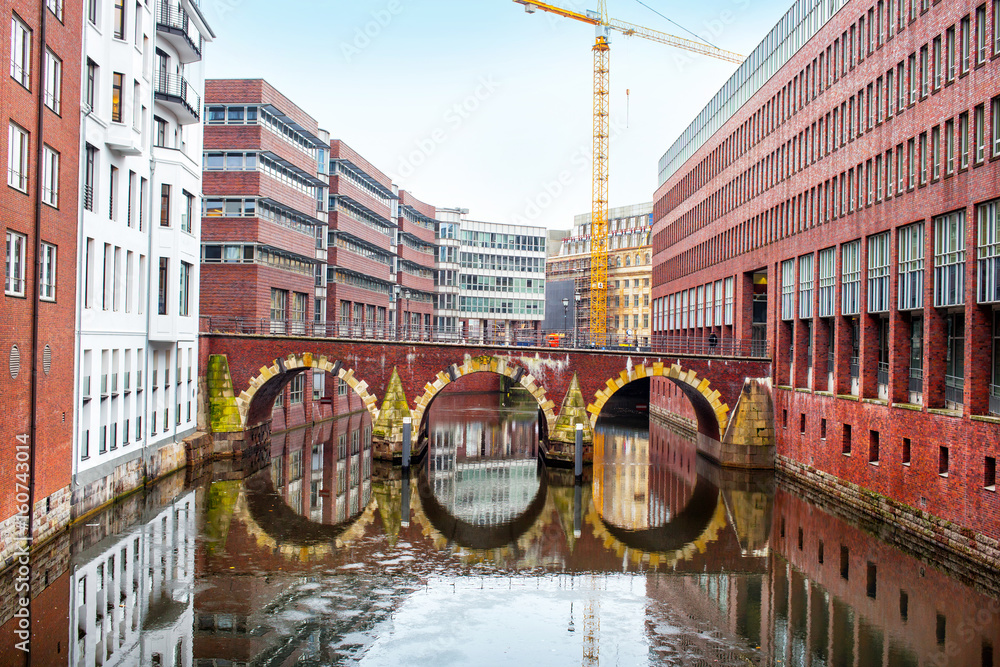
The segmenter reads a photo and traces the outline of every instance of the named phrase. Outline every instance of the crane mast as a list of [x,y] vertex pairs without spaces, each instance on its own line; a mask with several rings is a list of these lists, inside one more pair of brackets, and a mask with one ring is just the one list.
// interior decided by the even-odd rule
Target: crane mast
[[679,37],[627,22],[607,17],[607,0],[598,0],[598,11],[580,12],[548,3],[529,0],[513,0],[525,7],[527,14],[540,10],[596,26],[596,39],[592,48],[594,56],[593,121],[593,167],[591,223],[590,332],[591,342],[600,346],[607,344],[608,231],[609,135],[609,116],[610,30],[616,30],[627,36],[635,36],[738,64],[744,60],[742,55],[699,42]]

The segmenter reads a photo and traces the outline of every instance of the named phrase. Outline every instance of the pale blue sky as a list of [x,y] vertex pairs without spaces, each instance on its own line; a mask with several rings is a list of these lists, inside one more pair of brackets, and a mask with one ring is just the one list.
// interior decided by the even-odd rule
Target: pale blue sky
[[[316,118],[333,137],[343,139],[403,187],[434,206],[466,206],[474,219],[526,223],[568,230],[575,214],[589,211],[591,198],[592,62],[593,27],[539,12],[531,15],[509,0],[203,0],[203,11],[219,38],[205,49],[208,78],[264,78]],[[614,34],[611,55],[611,109],[612,129],[610,204],[616,206],[651,200],[656,187],[657,160],[738,66],[662,45]],[[790,0],[643,0],[646,4],[725,49],[748,54],[790,6]],[[607,0],[610,16],[683,36],[684,32],[634,0]],[[596,0],[564,0],[561,5],[578,9],[596,8]]]

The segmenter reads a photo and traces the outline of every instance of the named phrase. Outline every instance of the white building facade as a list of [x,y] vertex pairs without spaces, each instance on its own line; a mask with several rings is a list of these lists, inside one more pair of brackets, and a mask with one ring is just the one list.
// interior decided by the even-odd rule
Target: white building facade
[[76,352],[79,379],[74,444],[73,508],[77,516],[136,486],[185,465],[182,439],[196,429],[197,354],[202,132],[203,48],[214,36],[194,0],[94,0],[85,4],[81,150],[80,226]]
[[546,230],[541,227],[474,221],[466,219],[467,209],[438,209],[435,322],[439,329],[451,330],[468,338],[512,342],[519,340],[534,341],[545,312],[545,286]]

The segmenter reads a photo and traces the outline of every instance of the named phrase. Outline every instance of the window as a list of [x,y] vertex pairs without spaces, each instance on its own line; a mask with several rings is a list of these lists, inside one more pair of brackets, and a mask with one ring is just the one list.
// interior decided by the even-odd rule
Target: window
[[113,19],[114,37],[121,40],[125,40],[125,27],[126,21],[124,0],[114,0],[114,15]]
[[84,99],[86,106],[89,110],[93,110],[96,97],[96,90],[98,78],[97,73],[98,67],[94,61],[88,58],[86,66],[86,81],[85,86]]
[[735,277],[727,277],[725,280],[725,324],[731,326],[733,323],[734,299]]
[[119,171],[118,168],[112,165],[110,168],[109,189],[109,220],[118,220],[117,208],[118,210],[118,175]]
[[924,270],[924,227],[923,222],[902,227],[899,232],[898,249],[899,264],[898,268],[899,310],[911,310],[923,308]]
[[963,112],[959,118],[959,141],[960,163],[960,168],[965,170],[969,165],[970,150],[969,133],[969,119],[968,112]]
[[123,74],[118,72],[114,72],[112,86],[112,122],[122,122],[123,108]]
[[27,239],[25,235],[8,230],[6,234],[6,258],[5,293],[14,296],[24,296],[25,290],[25,258]]
[[832,317],[835,313],[835,284],[836,280],[835,269],[835,248],[831,247],[820,251],[818,258],[819,262],[818,317]]
[[12,18],[11,37],[11,77],[25,87],[30,89],[31,40],[31,31],[15,14]]
[[995,490],[996,484],[996,457],[985,457],[984,466],[984,488],[991,490]]
[[290,382],[290,405],[301,404],[303,401],[304,374],[301,373],[294,376]]
[[983,4],[977,8],[975,17],[976,23],[976,65],[984,63],[986,59],[987,48],[986,29],[986,6]]
[[154,145],[160,147],[167,147],[167,122],[163,119],[154,115]]
[[181,230],[190,233],[192,232],[192,228],[195,206],[195,197],[190,193],[185,191],[183,192],[185,199],[185,212],[181,218]]
[[975,161],[978,165],[983,162],[985,155],[985,112],[984,105],[980,104],[974,109],[975,157]]
[[964,341],[965,319],[963,314],[949,314],[946,318],[946,346],[945,369],[945,407],[952,409],[961,409],[964,402],[964,368],[965,352]]
[[[949,451],[947,447],[939,446],[939,475],[947,476],[949,469]],[[938,621],[939,630],[939,643],[943,643],[940,638],[943,634],[939,629],[944,626],[940,621],[941,617],[939,614],[939,623]]]
[[977,206],[978,246],[978,264],[977,271],[978,303],[995,303],[1000,302],[1000,200],[994,200]]
[[781,304],[782,320],[793,320],[795,316],[794,306],[795,288],[795,259],[782,262]]
[[41,243],[40,265],[40,297],[42,300],[55,301],[56,269],[56,246],[43,242]]
[[63,0],[46,0],[46,6],[60,22],[63,20]]
[[869,237],[868,252],[868,313],[888,312],[889,308],[890,233],[886,232]]
[[167,315],[168,273],[168,268],[169,262],[168,258],[159,257],[158,276],[158,308],[157,313],[160,315]]
[[288,291],[272,288],[271,291],[271,311],[270,316],[272,320],[282,321],[286,318],[287,308],[287,301]]
[[181,261],[180,266],[179,306],[179,316],[189,316],[189,296],[192,264]]
[[85,179],[83,196],[84,198],[84,209],[94,212],[94,197],[93,197],[95,185],[95,166],[97,149],[87,143],[86,150]]
[[47,145],[43,147],[43,171],[42,192],[41,194],[43,203],[53,207],[58,207],[59,171],[59,154]]
[[29,135],[23,128],[10,122],[8,140],[8,185],[26,193],[28,185],[28,165]]
[[325,396],[325,371],[313,370],[312,373],[313,395],[313,400],[317,401]]
[[991,107],[992,125],[991,129],[992,149],[992,157],[1000,156],[1000,96],[992,98]]
[[964,304],[964,286],[965,242],[964,231],[965,215],[964,211],[959,211],[938,217],[934,221],[935,246],[934,267],[934,294],[936,307],[958,306]]
[[841,314],[845,316],[860,314],[860,282],[861,278],[860,255],[861,240],[857,240],[842,245],[842,299]]
[[945,173],[950,176],[954,171],[955,166],[954,135],[954,122],[950,120],[945,123],[945,135],[944,139],[945,149]]
[[170,205],[171,185],[167,184],[161,184],[161,200],[160,223],[160,227],[170,227]]
[[803,319],[810,319],[812,316],[812,300],[814,279],[813,278],[813,255],[809,254],[799,257],[799,317]]
[[842,443],[842,454],[847,455],[851,455],[852,439],[852,427],[848,424],[843,424]]
[[62,65],[61,61],[50,49],[46,48],[45,52],[44,75],[44,85],[43,94],[44,104],[56,114],[60,114],[61,104],[61,69]]
[[966,74],[969,70],[970,66],[971,28],[970,18],[967,16],[962,19],[960,24],[961,30],[961,50],[962,74]]

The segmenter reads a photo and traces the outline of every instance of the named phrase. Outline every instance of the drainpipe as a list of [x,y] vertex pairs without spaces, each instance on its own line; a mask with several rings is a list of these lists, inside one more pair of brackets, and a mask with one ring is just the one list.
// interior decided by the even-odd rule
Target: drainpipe
[[[149,195],[146,203],[148,212],[147,223],[147,265],[148,277],[146,295],[147,304],[145,313],[147,320],[145,327],[144,336],[145,347],[143,376],[145,382],[149,382],[151,375],[149,371],[151,354],[149,330],[153,314],[152,309],[153,275],[158,276],[158,261],[154,271],[153,256],[153,230],[154,226],[153,213],[155,165],[151,144],[149,150],[149,163],[150,167],[149,186]],[[149,463],[150,439],[148,435],[143,438],[143,485],[146,486],[151,481],[149,477]],[[152,388],[148,392],[143,389],[144,398],[142,408],[146,434],[152,432],[151,425],[149,421],[149,402],[152,398]],[[156,100],[152,88],[150,92],[151,102],[150,109],[154,108],[152,102]]]

